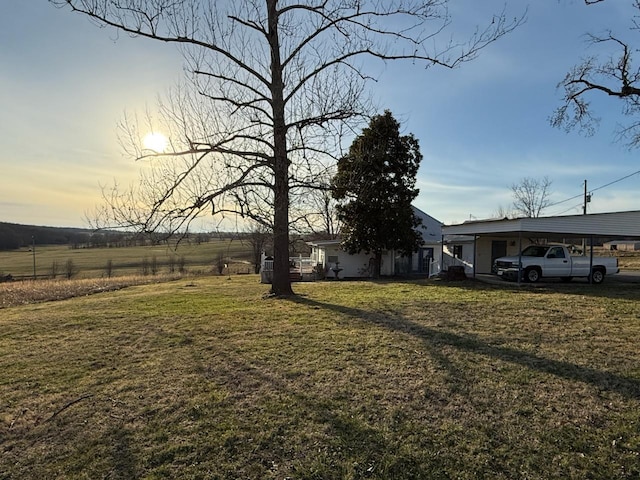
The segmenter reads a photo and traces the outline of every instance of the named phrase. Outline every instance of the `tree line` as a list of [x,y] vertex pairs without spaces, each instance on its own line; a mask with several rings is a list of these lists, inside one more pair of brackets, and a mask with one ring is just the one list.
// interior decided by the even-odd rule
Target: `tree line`
[[87,241],[91,236],[91,231],[82,229],[49,227],[15,224],[12,223],[0,222],[0,250],[11,250],[16,249],[34,244],[39,245],[66,245],[79,244]]
[[49,245],[68,245],[72,248],[109,248],[156,245],[164,243],[173,243],[180,242],[190,244],[199,244],[209,242],[216,238],[221,239],[234,238],[239,234],[226,232],[212,232],[178,233],[168,237],[164,235],[150,233],[107,231],[97,232],[90,229],[41,226],[28,225],[0,222],[0,250],[13,250],[34,245],[38,246]]

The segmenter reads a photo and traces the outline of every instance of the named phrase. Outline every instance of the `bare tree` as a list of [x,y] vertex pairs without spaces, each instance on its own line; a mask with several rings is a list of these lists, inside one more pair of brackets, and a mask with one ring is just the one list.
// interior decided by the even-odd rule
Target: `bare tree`
[[512,194],[514,199],[513,206],[514,213],[519,214],[525,217],[539,217],[544,209],[550,205],[550,198],[551,193],[550,189],[552,182],[546,176],[542,179],[537,179],[529,177],[523,178],[519,183],[511,185]]
[[55,279],[57,276],[59,272],[59,267],[58,262],[54,260],[51,265],[51,278]]
[[331,181],[337,169],[332,168],[323,175],[318,178],[318,183],[305,194],[291,209],[292,225],[294,226],[293,231],[298,234],[308,237],[327,239],[336,239],[340,229],[340,223],[337,213],[337,202],[333,197],[331,191]]
[[108,259],[105,266],[105,274],[107,278],[111,278],[113,275],[114,268],[112,259]]
[[150,271],[150,265],[149,260],[146,256],[142,259],[141,263],[141,267],[140,271],[142,275],[147,276],[149,275]]
[[243,242],[246,241],[251,246],[252,256],[252,260],[254,267],[254,273],[260,273],[262,255],[272,243],[272,232],[266,227],[256,222],[252,222],[248,226],[243,237]]
[[224,252],[220,251],[217,254],[216,263],[217,264],[215,264],[218,275],[222,275],[227,264],[225,260]]
[[509,209],[503,206],[504,205],[499,205],[496,211],[493,213],[492,218],[497,219],[508,219],[513,218],[517,216],[517,214],[513,209]]
[[154,276],[158,274],[159,269],[157,257],[156,255],[153,255],[150,262],[150,274]]
[[185,84],[177,87],[159,109],[162,126],[170,133],[169,152],[151,151],[140,147],[141,128],[134,118],[123,123],[124,141],[137,159],[168,158],[172,160],[148,170],[137,189],[123,192],[116,188],[106,192],[107,207],[118,225],[168,233],[187,228],[194,219],[206,213],[222,214],[230,212],[255,219],[271,228],[274,236],[274,273],[271,292],[277,295],[291,295],[288,253],[290,220],[290,205],[294,205],[338,157],[343,133],[353,132],[370,111],[364,85],[372,78],[363,66],[366,57],[382,61],[405,60],[430,66],[453,68],[476,57],[480,50],[519,25],[523,18],[508,19],[504,11],[492,17],[486,27],[476,29],[466,42],[455,43],[447,30],[451,21],[446,0],[236,0],[232,1],[198,0],[49,0],[87,16],[101,26],[108,26],[129,34],[179,45],[192,75]]
[[338,217],[337,202],[333,197],[329,189],[318,190],[312,198],[314,203],[321,226],[320,233],[324,235],[329,239],[336,239],[340,230],[341,223]]
[[64,270],[66,279],[70,279],[73,277],[78,273],[78,269],[74,263],[72,259],[68,259],[65,264]]
[[[593,112],[590,100],[594,95],[603,94],[621,101],[621,113],[632,118],[630,124],[624,126],[617,132],[620,139],[624,139],[630,147],[640,147],[640,71],[632,55],[637,51],[630,43],[611,31],[601,35],[587,34],[589,46],[600,50],[600,55],[590,55],[570,70],[557,87],[564,90],[563,102],[551,118],[551,124],[556,127],[563,128],[568,131],[576,129],[589,136],[595,132],[600,120]],[[640,24],[637,19],[640,12],[640,0],[635,0],[631,8],[636,10],[636,16],[631,15],[631,30],[640,30]],[[603,0],[584,0],[587,5],[606,2]],[[603,5],[598,8],[607,8]]]

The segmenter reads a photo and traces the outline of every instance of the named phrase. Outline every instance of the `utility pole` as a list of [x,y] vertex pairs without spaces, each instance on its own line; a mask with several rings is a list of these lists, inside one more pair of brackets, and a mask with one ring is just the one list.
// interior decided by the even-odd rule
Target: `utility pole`
[[[587,187],[587,181],[585,178],[584,183],[584,187],[583,208],[583,215],[587,215],[587,205],[591,200],[591,196],[588,192]],[[586,255],[586,241],[584,237],[582,240],[582,255]]]
[[588,194],[587,187],[587,181],[585,178],[584,183],[584,191],[583,210],[583,214],[586,215],[587,213],[587,205],[591,200],[591,194]]

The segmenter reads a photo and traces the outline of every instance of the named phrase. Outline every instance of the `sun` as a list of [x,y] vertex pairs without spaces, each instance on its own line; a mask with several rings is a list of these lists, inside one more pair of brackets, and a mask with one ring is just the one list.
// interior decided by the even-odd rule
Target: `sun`
[[161,133],[157,132],[150,132],[144,137],[143,141],[143,145],[145,149],[151,150],[157,153],[163,153],[166,149],[168,145],[168,140],[166,136]]

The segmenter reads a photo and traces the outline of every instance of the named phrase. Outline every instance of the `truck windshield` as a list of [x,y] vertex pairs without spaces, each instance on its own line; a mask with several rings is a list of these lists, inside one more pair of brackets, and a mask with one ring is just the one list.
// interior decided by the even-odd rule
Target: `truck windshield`
[[526,247],[522,252],[522,256],[533,257],[544,257],[549,247],[545,246],[529,245],[531,246]]

